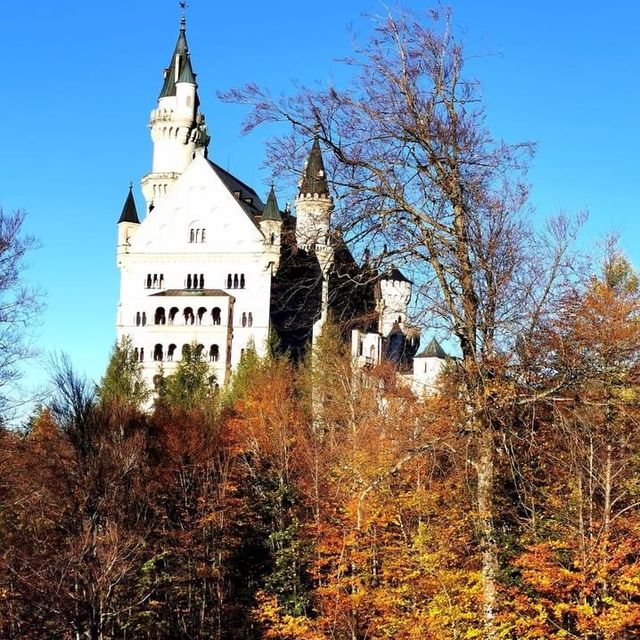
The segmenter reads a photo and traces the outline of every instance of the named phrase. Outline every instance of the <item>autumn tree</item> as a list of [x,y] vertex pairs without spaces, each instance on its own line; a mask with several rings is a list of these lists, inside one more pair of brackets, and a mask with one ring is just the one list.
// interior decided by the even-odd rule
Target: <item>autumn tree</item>
[[347,60],[352,80],[346,89],[332,85],[322,90],[303,89],[293,97],[277,99],[253,85],[229,93],[226,98],[254,105],[245,127],[247,131],[263,123],[285,121],[293,125],[291,134],[271,143],[269,158],[280,173],[295,172],[300,166],[297,153],[315,131],[329,153],[333,186],[337,194],[336,228],[361,251],[369,251],[373,265],[392,261],[413,273],[419,305],[431,320],[457,338],[461,357],[457,393],[465,397],[458,425],[469,437],[475,474],[476,523],[483,560],[485,619],[488,637],[493,637],[498,565],[494,482],[496,441],[504,427],[504,392],[519,375],[513,372],[518,337],[529,332],[545,313],[545,306],[555,294],[555,283],[565,275],[563,257],[570,242],[570,226],[564,221],[553,222],[541,236],[535,233],[527,222],[525,171],[534,146],[528,143],[507,144],[488,131],[478,83],[464,77],[464,51],[447,12],[430,12],[424,22],[409,14],[389,15],[378,20],[368,41]]

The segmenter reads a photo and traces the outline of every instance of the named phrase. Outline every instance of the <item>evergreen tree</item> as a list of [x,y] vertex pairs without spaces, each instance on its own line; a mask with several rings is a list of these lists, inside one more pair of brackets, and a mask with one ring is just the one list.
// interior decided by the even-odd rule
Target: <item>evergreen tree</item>
[[124,336],[120,342],[115,344],[110,360],[105,373],[98,386],[97,393],[100,404],[128,404],[135,407],[141,407],[149,398],[150,392],[144,383],[141,366],[137,359],[129,336]]

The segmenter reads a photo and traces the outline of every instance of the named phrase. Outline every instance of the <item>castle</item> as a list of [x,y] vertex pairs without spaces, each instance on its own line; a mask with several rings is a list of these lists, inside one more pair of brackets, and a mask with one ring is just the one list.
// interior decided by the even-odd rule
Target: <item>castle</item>
[[380,274],[356,263],[340,236],[331,230],[332,198],[318,138],[313,139],[300,182],[293,212],[280,210],[273,186],[264,203],[253,189],[208,158],[209,139],[187,43],[185,19],[183,15],[175,48],[163,81],[156,108],[151,111],[150,126],[153,148],[152,171],[141,179],[146,213],[140,221],[131,186],[118,222],[117,263],[122,278],[116,323],[118,340],[129,336],[146,381],[152,387],[160,374],[170,375],[186,352],[193,347],[209,363],[211,384],[223,385],[249,347],[264,355],[272,331],[293,357],[299,357],[318,336],[330,312],[344,321],[345,335],[351,341],[353,358],[362,367],[375,365],[385,359],[393,362],[418,394],[432,388],[446,356],[435,340],[418,356],[419,333],[406,324],[412,284],[396,267]]

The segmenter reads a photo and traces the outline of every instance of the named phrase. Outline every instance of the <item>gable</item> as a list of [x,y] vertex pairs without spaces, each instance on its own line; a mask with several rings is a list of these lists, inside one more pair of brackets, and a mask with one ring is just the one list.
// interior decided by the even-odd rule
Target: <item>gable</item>
[[[197,156],[173,185],[169,193],[147,216],[138,229],[131,243],[131,253],[244,253],[263,250],[263,236],[247,209],[233,194],[209,162],[203,156]],[[205,240],[201,241],[203,228],[205,232]],[[199,231],[197,238],[194,230]]]

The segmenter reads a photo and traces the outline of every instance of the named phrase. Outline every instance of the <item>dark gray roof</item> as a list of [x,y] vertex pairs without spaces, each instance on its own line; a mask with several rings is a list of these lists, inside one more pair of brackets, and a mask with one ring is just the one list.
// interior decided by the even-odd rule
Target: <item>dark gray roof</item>
[[170,297],[229,297],[234,298],[231,295],[223,290],[217,289],[169,289],[153,294],[149,297],[165,296]]
[[281,222],[282,220],[279,209],[275,193],[273,186],[272,186],[268,196],[266,204],[263,210],[261,220],[271,220]]
[[396,267],[393,264],[386,272],[380,275],[380,280],[387,280],[401,282],[407,282],[413,284],[411,280],[410,280]]
[[132,191],[132,185],[130,185],[128,194],[126,198],[118,224],[124,222],[139,224],[139,220],[136,207],[135,202]]
[[[177,43],[169,66],[165,71],[165,75],[163,85],[159,97],[161,98],[176,95],[176,82],[180,81],[185,82],[191,82],[195,84],[195,75],[191,67],[187,42],[186,37],[186,25],[184,15],[181,19],[180,29]],[[183,74],[185,79],[190,76],[191,80],[183,79]]]
[[262,215],[265,206],[258,195],[253,189],[212,161],[209,161],[212,167],[228,189],[238,200],[243,207],[245,211],[252,219],[256,216]]
[[322,196],[329,196],[329,191],[328,184],[318,137],[316,133],[314,140],[308,159],[303,172],[299,191],[300,195],[315,194]]
[[448,356],[439,343],[434,337],[424,350],[416,357],[420,358],[424,358],[433,357],[441,359],[446,359]]

